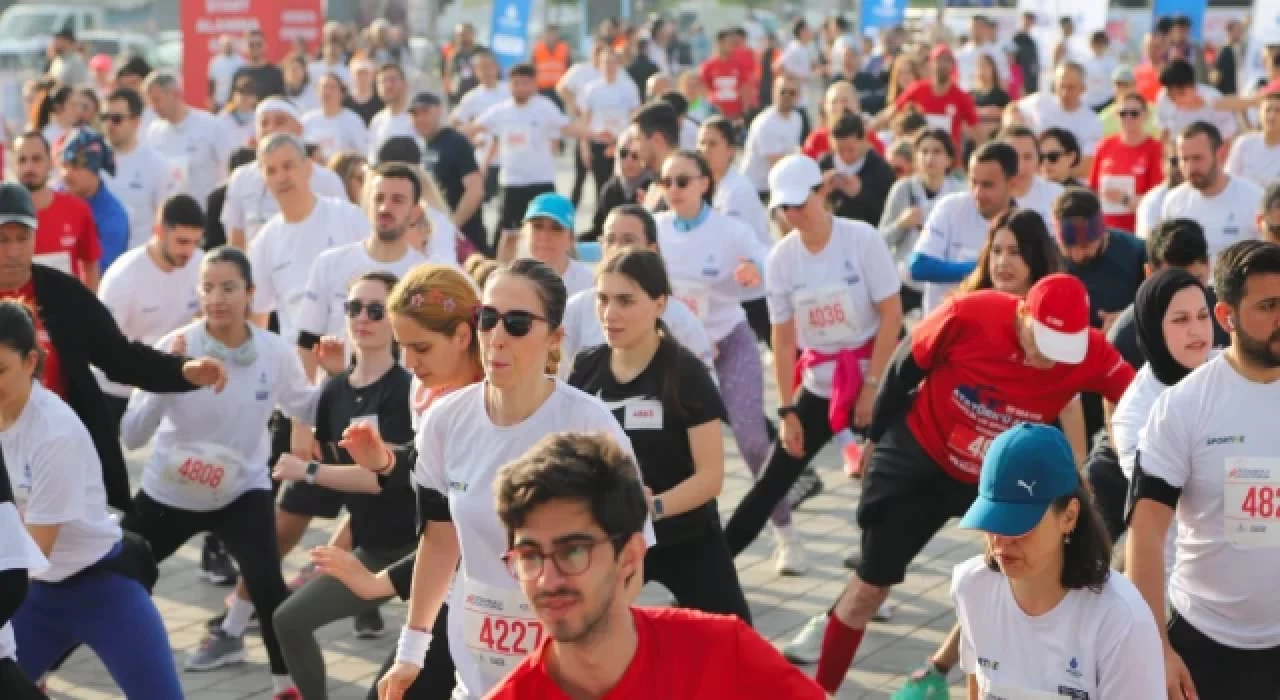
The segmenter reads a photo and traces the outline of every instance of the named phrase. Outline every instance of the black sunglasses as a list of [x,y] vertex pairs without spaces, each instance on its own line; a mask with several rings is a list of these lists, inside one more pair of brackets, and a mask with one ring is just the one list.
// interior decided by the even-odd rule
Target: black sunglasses
[[634,158],[638,160],[641,159],[641,153],[637,150],[625,148],[620,148],[618,151],[618,156],[623,159]]
[[122,123],[128,119],[130,115],[113,113],[104,113],[100,115],[103,122],[118,125]]
[[475,319],[478,329],[483,332],[489,332],[495,329],[500,320],[507,333],[514,337],[524,337],[530,332],[535,321],[550,322],[545,318],[525,310],[513,310],[502,313],[492,306],[480,306],[475,313]]
[[656,180],[661,187],[669,189],[673,187],[681,189],[688,187],[694,179],[693,176],[683,174],[672,177],[661,177]]
[[1117,113],[1119,117],[1124,118],[1139,118],[1143,113],[1139,110],[1119,110]]
[[1065,152],[1058,151],[1043,152],[1040,157],[1041,161],[1055,164],[1066,155]]
[[783,89],[779,91],[780,96],[789,97],[795,97],[798,95],[798,91],[793,89]]
[[375,322],[381,321],[385,317],[386,309],[385,305],[381,302],[373,302],[366,304],[359,300],[349,300],[344,303],[344,309],[348,317],[352,319],[358,318],[362,311],[367,311],[368,320]]

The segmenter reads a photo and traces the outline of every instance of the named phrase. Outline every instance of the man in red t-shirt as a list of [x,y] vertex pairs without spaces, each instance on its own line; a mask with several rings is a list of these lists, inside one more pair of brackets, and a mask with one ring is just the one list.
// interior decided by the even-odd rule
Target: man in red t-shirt
[[911,104],[925,118],[931,128],[940,128],[950,133],[957,151],[961,151],[966,138],[970,137],[978,122],[978,116],[974,99],[956,85],[956,65],[954,56],[949,48],[944,45],[936,45],[930,53],[930,77],[913,82],[898,97],[875,121],[873,128],[877,130],[887,128],[896,114]]
[[506,526],[512,549],[504,558],[545,630],[536,648],[486,697],[490,700],[570,700],[565,688],[612,700],[700,700],[706,698],[820,700],[826,697],[822,690],[739,618],[681,609],[647,609],[629,605],[642,582],[646,546],[643,529],[651,508],[647,491],[635,476],[635,461],[607,435],[558,433],[548,436],[517,461],[502,468],[494,485],[498,515]]
[[744,115],[746,90],[752,80],[753,66],[744,63],[741,54],[735,55],[732,49],[734,34],[732,29],[721,29],[717,35],[716,54],[707,59],[700,68],[700,75],[708,93],[708,99],[725,117],[731,120],[739,119]]
[[730,56],[733,62],[739,66],[740,74],[746,76],[746,81],[741,89],[744,111],[749,112],[758,107],[760,102],[760,87],[761,73],[759,60],[757,55],[747,44],[747,35],[743,27],[734,27],[730,39]]
[[81,279],[90,290],[96,291],[100,275],[98,262],[102,255],[101,245],[91,210],[83,199],[64,192],[55,192],[47,186],[52,165],[49,144],[39,132],[28,132],[15,141],[16,170],[19,180],[30,192],[37,209],[38,226],[36,234],[34,262],[58,269]]
[[870,620],[895,585],[902,582],[911,561],[950,519],[962,515],[973,501],[984,452],[996,436],[1019,422],[1051,423],[1076,393],[1097,392],[1113,404],[1120,399],[1135,373],[1099,330],[1091,328],[1088,296],[1082,281],[1060,272],[1040,279],[1023,299],[993,289],[950,298],[925,318],[899,347],[881,384],[864,454],[864,484],[857,517],[861,533],[861,559],[855,573],[827,620],[816,679],[827,692],[835,693],[847,673]]

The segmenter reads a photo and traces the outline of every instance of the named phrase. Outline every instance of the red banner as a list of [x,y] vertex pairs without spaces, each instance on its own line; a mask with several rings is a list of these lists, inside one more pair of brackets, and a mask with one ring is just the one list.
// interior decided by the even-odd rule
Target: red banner
[[228,35],[241,44],[245,33],[253,29],[261,29],[266,39],[266,54],[269,61],[278,62],[285,56],[298,38],[304,39],[312,52],[318,45],[325,18],[321,0],[181,0],[181,26],[183,34],[183,80],[187,102],[193,106],[207,107],[208,68],[221,36]]

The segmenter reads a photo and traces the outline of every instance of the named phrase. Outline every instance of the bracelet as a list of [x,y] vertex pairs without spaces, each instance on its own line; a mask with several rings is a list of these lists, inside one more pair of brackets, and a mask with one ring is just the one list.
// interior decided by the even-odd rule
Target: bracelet
[[391,449],[384,446],[384,454],[387,460],[386,466],[385,466],[380,469],[375,471],[375,474],[380,475],[384,475],[391,471],[394,467],[396,462],[395,455]]
[[424,665],[426,655],[432,639],[432,633],[406,625],[402,629],[397,644],[395,659],[399,662],[408,663],[420,667]]

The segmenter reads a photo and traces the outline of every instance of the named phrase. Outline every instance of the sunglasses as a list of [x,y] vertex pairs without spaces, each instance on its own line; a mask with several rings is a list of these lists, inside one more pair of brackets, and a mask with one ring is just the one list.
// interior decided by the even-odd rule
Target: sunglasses
[[779,91],[779,95],[786,97],[795,97],[798,95],[798,91],[793,89],[783,89]]
[[625,148],[620,148],[617,152],[619,157],[623,159],[628,159],[633,158],[637,160],[641,160],[641,153],[637,150]]
[[1180,159],[1177,157],[1172,157],[1168,159],[1168,165],[1170,169],[1177,169],[1180,164]]
[[1277,224],[1269,222],[1264,222],[1267,230],[1269,234],[1276,237],[1280,237],[1280,224]]
[[104,113],[100,115],[102,121],[110,124],[119,125],[128,119],[130,115],[113,113]]
[[513,337],[523,337],[529,334],[535,321],[541,321],[548,322],[546,318],[525,310],[513,310],[502,313],[492,306],[482,306],[476,310],[475,321],[480,332],[490,332],[494,330],[500,321],[501,321],[507,333]]
[[1055,164],[1065,156],[1065,152],[1059,151],[1051,151],[1042,153],[1040,158],[1041,162],[1047,162],[1053,164]]
[[386,312],[386,306],[381,302],[373,302],[366,304],[359,300],[349,300],[344,303],[344,309],[348,317],[353,320],[359,317],[362,311],[366,311],[368,319],[374,322],[378,322],[384,319]]
[[665,189],[677,188],[678,189],[683,189],[689,186],[695,177],[683,174],[670,177],[661,177],[657,179],[658,184]]
[[1143,113],[1139,110],[1119,110],[1117,113],[1119,117],[1124,118],[1139,118]]

